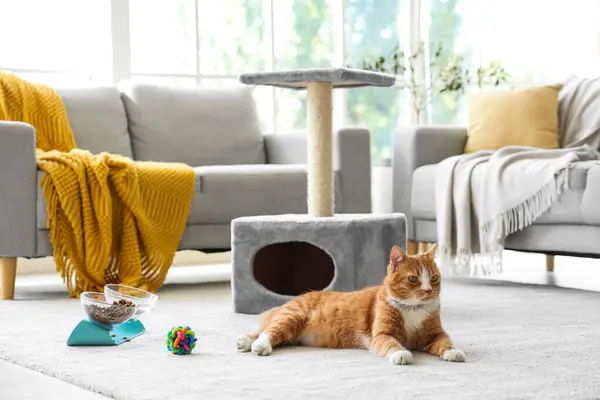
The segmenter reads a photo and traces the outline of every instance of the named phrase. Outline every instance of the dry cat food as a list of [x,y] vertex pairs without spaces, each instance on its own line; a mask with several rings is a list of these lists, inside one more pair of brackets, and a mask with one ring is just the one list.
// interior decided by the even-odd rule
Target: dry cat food
[[135,307],[135,303],[132,302],[124,299],[120,299],[119,301],[113,301],[113,305],[123,306],[128,307]]
[[119,300],[118,302],[114,301],[112,306],[106,307],[94,305],[84,305],[85,309],[90,318],[99,323],[107,325],[112,325],[122,323],[132,316],[135,311],[135,304],[126,300]]

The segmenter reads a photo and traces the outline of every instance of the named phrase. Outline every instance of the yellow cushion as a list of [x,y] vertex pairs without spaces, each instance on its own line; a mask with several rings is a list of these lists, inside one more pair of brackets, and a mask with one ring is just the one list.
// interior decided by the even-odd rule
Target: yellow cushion
[[468,109],[468,137],[464,153],[470,153],[481,150],[496,150],[509,145],[528,146],[547,149],[559,148],[558,117],[558,93],[562,85],[541,86],[488,93],[480,93],[471,96]]

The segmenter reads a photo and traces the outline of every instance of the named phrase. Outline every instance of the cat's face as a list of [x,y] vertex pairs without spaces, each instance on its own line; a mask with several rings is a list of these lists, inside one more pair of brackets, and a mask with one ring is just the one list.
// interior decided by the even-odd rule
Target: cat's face
[[434,259],[437,247],[436,243],[428,252],[412,256],[407,255],[401,248],[395,247],[391,250],[387,276],[384,282],[388,295],[397,301],[409,305],[427,304],[435,301],[439,298],[441,278]]

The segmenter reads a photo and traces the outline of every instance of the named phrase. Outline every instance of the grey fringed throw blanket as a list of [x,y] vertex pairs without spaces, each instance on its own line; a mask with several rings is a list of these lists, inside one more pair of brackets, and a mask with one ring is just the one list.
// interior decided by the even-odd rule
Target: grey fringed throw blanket
[[[597,150],[600,145],[600,79],[570,79],[559,93],[559,112],[561,149],[547,150],[516,146],[509,146],[496,151],[483,151],[448,158],[437,165],[435,187],[438,242],[438,261],[446,272],[467,275],[488,274],[501,271],[501,254],[506,236],[530,225],[559,199],[562,192],[569,189],[568,177],[570,168],[580,162],[600,159],[600,154]],[[475,185],[472,179],[480,179]]]

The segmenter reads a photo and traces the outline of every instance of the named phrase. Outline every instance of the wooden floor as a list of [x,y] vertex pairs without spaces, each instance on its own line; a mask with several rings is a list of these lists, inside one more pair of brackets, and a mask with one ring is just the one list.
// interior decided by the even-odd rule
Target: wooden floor
[[[556,257],[554,273],[546,273],[545,255],[507,252],[504,258],[504,275],[492,279],[499,279],[530,284],[548,285],[594,291],[600,291],[600,260],[583,259],[566,257]],[[105,399],[105,397],[40,373],[2,361],[0,361],[0,400],[54,399],[67,400],[71,399],[82,400]],[[190,266],[182,268],[174,268],[167,279],[167,285],[175,285],[179,283],[203,283],[227,280],[230,276],[230,267],[226,264],[205,266]],[[58,292],[66,292],[57,274],[43,274],[39,275],[21,275],[17,277],[16,299],[25,299],[29,296],[39,297],[40,292],[53,296]],[[202,291],[210,296],[211,290]]]

